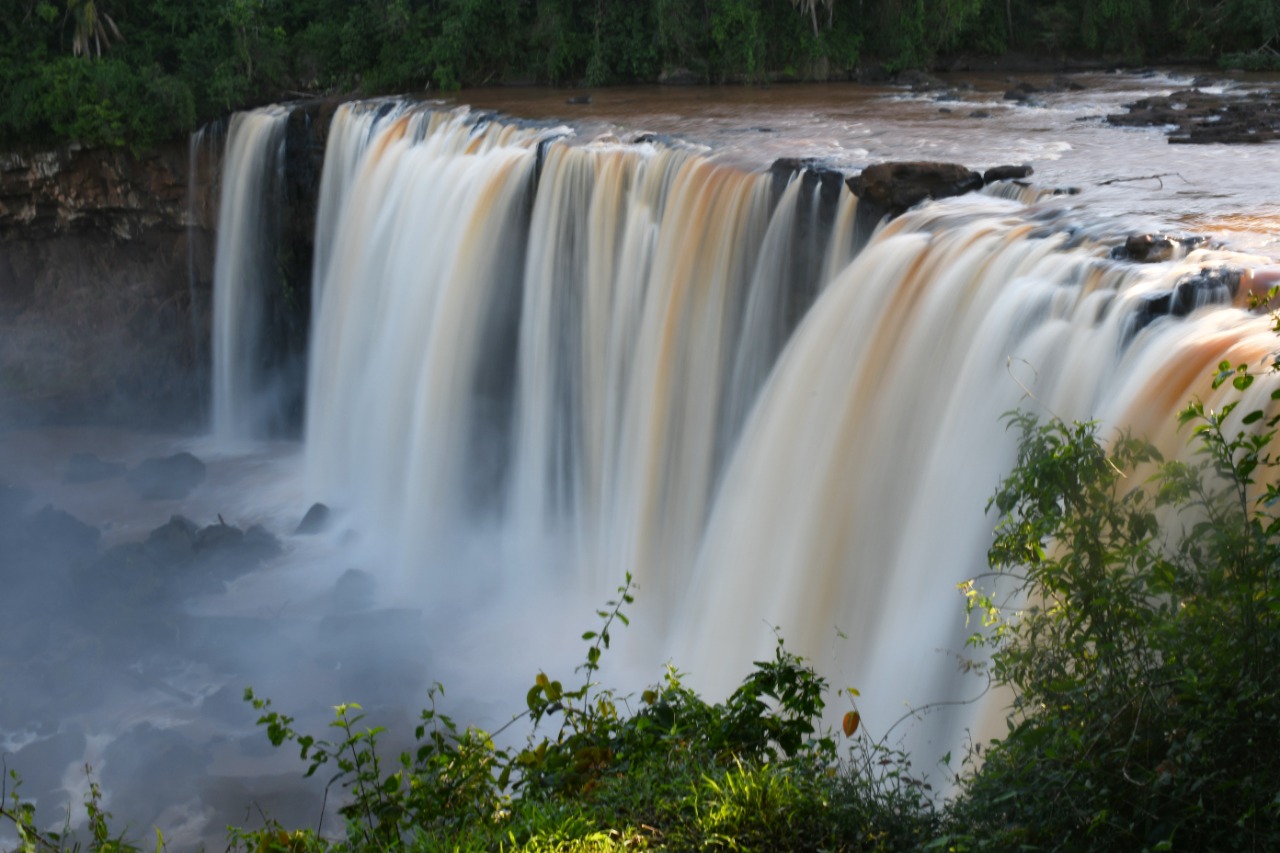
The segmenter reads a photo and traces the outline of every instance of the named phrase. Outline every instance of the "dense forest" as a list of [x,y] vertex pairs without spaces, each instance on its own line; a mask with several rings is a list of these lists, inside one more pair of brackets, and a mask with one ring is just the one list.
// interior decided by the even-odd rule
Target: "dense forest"
[[0,11],[0,145],[43,144],[72,140],[88,145],[141,146],[186,133],[205,120],[257,103],[323,92],[387,93],[512,83],[591,86],[670,79],[714,83],[796,79],[847,79],[872,67],[891,71],[928,66],[942,57],[1022,54],[1051,59],[1085,55],[1135,62],[1191,58],[1254,67],[1276,67],[1280,32],[1280,6],[1272,0],[209,0],[200,4],[170,0],[15,0]]

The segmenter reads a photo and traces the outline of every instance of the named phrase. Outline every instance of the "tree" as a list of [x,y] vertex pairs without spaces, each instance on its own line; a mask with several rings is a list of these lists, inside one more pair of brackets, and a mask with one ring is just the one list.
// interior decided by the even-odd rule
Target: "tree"
[[70,21],[72,25],[72,53],[78,56],[101,57],[104,47],[109,48],[113,38],[117,41],[122,41],[123,37],[111,16],[102,8],[98,0],[67,0],[64,22]]

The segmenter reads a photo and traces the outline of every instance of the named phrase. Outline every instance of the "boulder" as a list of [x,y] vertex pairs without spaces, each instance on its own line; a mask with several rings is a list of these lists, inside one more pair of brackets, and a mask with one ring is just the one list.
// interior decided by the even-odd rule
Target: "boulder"
[[310,507],[294,531],[294,535],[312,535],[320,533],[327,529],[331,521],[331,510],[327,505],[317,502]]
[[1005,165],[988,169],[983,175],[983,184],[988,184],[1002,180],[1020,180],[1029,177],[1033,172],[1033,168],[1029,165]]
[[147,554],[159,564],[167,566],[173,566],[188,562],[195,554],[198,527],[195,523],[181,515],[173,515],[168,523],[152,531],[144,544]]
[[1203,306],[1230,302],[1238,291],[1242,277],[1242,270],[1230,267],[1206,267],[1180,278],[1171,290],[1149,295],[1139,300],[1126,331],[1126,337],[1130,337],[1161,317],[1183,317]]
[[1129,235],[1123,247],[1117,247],[1112,252],[1112,256],[1118,259],[1130,260],[1139,263],[1160,263],[1184,255],[1191,250],[1205,244],[1208,239],[1202,236],[1173,236],[1160,234]]
[[923,161],[904,161],[878,164],[867,168],[847,182],[850,189],[861,201],[869,203],[891,216],[896,216],[922,201],[960,195],[983,188],[984,182],[980,174],[960,164]]
[[205,479],[206,469],[205,464],[190,453],[182,452],[168,457],[159,457],[146,459],[128,473],[126,479],[140,497],[147,500],[172,500],[185,498]]
[[66,484],[74,484],[95,482],[116,477],[124,474],[126,467],[125,463],[104,461],[95,454],[91,453],[75,453],[69,458],[67,468],[62,482]]

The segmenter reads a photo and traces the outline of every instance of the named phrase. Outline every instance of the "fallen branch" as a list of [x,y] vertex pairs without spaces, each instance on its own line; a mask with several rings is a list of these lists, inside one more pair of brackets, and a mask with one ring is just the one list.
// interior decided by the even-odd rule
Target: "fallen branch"
[[1102,186],[1125,182],[1133,182],[1149,180],[1156,180],[1160,182],[1160,187],[1163,188],[1163,178],[1168,177],[1175,176],[1186,182],[1179,173],[1162,173],[1144,176],[1115,178],[1101,182],[1097,185]]

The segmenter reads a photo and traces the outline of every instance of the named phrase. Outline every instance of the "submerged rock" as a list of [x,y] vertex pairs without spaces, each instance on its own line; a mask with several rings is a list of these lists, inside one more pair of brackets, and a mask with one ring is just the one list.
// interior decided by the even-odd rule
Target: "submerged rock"
[[984,184],[982,175],[960,164],[924,161],[903,161],[878,164],[868,168],[847,182],[850,189],[860,200],[870,203],[891,216],[896,216],[922,201],[960,195],[982,188]]
[[186,498],[206,477],[206,466],[191,453],[183,452],[167,457],[159,457],[146,459],[128,473],[126,479],[140,497],[147,500],[169,500]]

